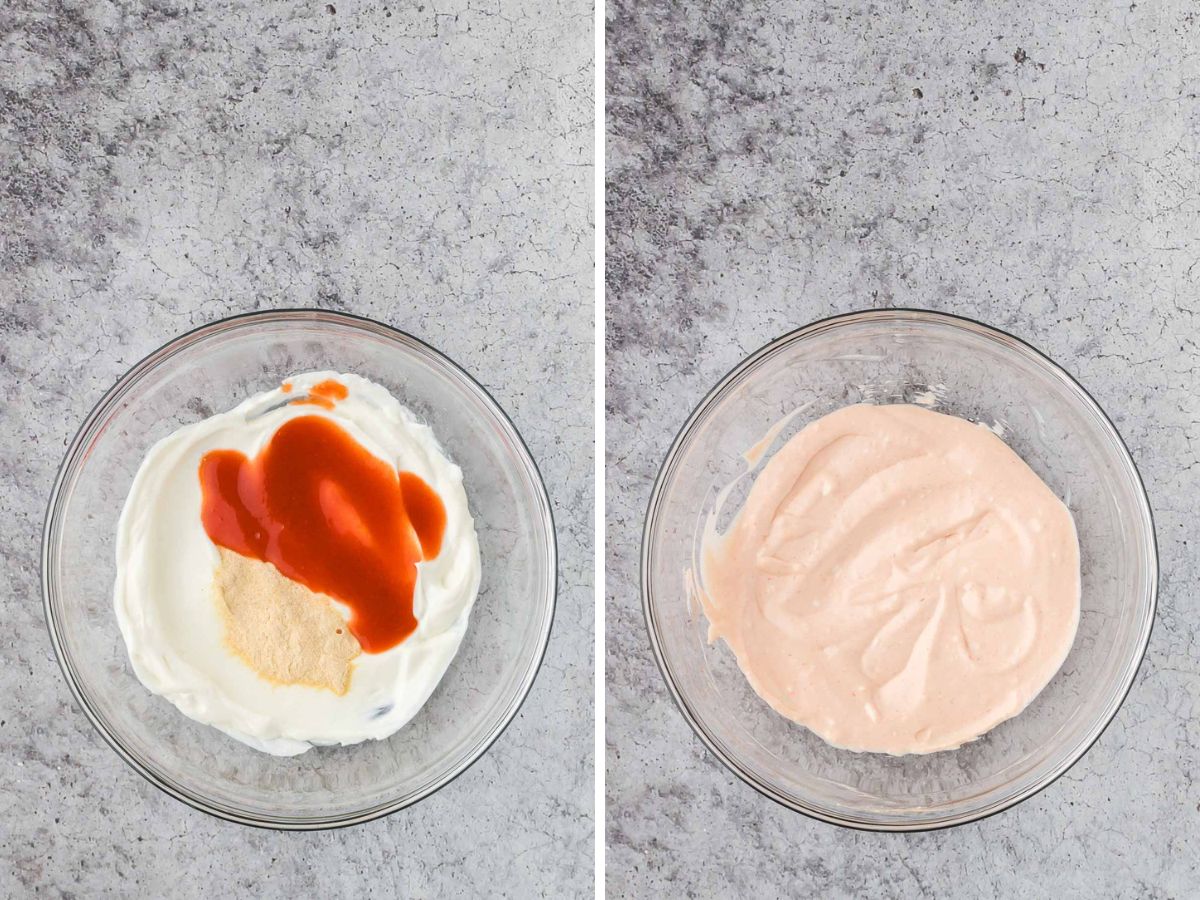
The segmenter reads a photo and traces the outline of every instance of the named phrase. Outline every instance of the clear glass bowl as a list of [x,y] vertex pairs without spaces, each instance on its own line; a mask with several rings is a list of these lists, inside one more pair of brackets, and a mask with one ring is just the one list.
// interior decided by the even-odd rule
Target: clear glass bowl
[[[175,339],[133,367],[98,403],[69,447],[50,498],[43,539],[43,586],[46,616],[55,651],[72,692],[95,727],[124,760],[157,787],[200,810],[240,823],[286,829],[311,829],[355,824],[399,810],[443,787],[484,753],[514,716],[533,682],[548,640],[556,591],[556,545],[550,505],[536,466],[513,425],[485,390],[453,362],[409,335],[365,319],[322,311],[298,310],[249,314],[207,325]],[[483,580],[464,642],[440,685],[420,713],[390,739],[337,748],[316,748],[294,758],[278,758],[261,753],[183,715],[167,701],[150,693],[133,674],[113,610],[116,523],[134,475],[150,445],[180,426],[230,408],[248,395],[277,386],[286,375],[321,369],[356,373],[382,385],[431,426],[451,459],[461,467],[481,546]]]
[[[672,445],[651,495],[642,546],[643,604],[654,652],[673,697],[701,739],[737,776],[780,804],[827,822],[872,830],[911,831],[959,825],[1005,809],[1046,787],[1084,754],[1115,715],[1145,654],[1156,603],[1157,557],[1151,511],[1136,467],[1114,426],[1084,389],[1046,356],[1011,336],[971,320],[923,311],[885,310],[855,313],[815,323],[776,340],[742,362],[699,404]],[[858,403],[916,402],[993,427],[1067,504],[1076,519],[1082,554],[1082,610],[1077,639],[1062,670],[1024,712],[959,750],[901,757],[841,751],[776,713],[755,695],[724,642],[708,645],[706,620],[684,574],[695,570],[701,529],[719,490],[742,476],[717,523],[724,528],[753,483],[742,455],[788,413],[804,408],[777,436],[772,451],[811,421],[842,406]]]

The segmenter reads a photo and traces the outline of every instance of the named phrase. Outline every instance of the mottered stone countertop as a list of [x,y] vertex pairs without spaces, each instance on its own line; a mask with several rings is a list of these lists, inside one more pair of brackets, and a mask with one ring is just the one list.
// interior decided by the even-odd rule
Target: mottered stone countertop
[[[0,4],[0,457],[3,665],[0,669],[0,895],[8,897],[591,896],[593,826],[592,711],[592,11],[589,3],[464,0],[305,3],[89,2],[17,0]],[[46,498],[66,444],[94,402],[130,365],[178,333],[232,313],[274,306],[318,306],[370,316],[426,339],[478,377],[513,418],[544,474],[557,519],[561,560],[559,605],[546,662],[519,717],[479,762],[432,798],[381,821],[336,832],[284,834],[238,827],[195,812],[145,783],[104,744],[74,705],[51,652],[40,607],[39,543]]]
[[[608,892],[612,897],[1190,897],[1200,876],[1200,456],[1200,15],[1187,0],[1111,4],[1080,0],[980,3],[759,2],[692,4],[614,0],[608,4],[607,671]],[[1098,743],[1069,773],[1033,799],[985,821],[946,831],[904,836],[843,831],[782,809],[736,779],[695,738],[664,688],[646,639],[636,579],[641,526],[656,469],[689,411],[731,367],[771,338],[831,313],[878,306],[921,306],[980,318],[1035,344],[1072,371],[1114,419],[1141,470],[1155,515],[1161,562],[1160,607],[1147,659],[1123,708]]]

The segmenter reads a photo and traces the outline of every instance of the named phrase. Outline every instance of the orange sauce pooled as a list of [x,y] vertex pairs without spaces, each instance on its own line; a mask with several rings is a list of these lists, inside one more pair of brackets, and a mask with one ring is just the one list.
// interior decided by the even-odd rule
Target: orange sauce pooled
[[[348,390],[345,386],[333,379],[328,379],[313,385],[309,390],[308,397],[300,397],[290,401],[293,405],[308,404],[316,405],[329,410],[333,409],[335,402],[344,399],[348,396]],[[288,393],[291,389],[290,383],[284,387],[284,392]]]
[[418,627],[412,604],[418,562],[438,556],[446,523],[445,507],[436,492],[415,473],[399,472],[366,450],[336,423],[322,416],[304,416],[287,421],[253,460],[236,450],[214,450],[205,454],[199,467],[203,527],[213,542],[239,554],[273,564],[281,574],[315,591],[332,597],[351,608],[349,628],[366,653],[379,653],[398,645]]

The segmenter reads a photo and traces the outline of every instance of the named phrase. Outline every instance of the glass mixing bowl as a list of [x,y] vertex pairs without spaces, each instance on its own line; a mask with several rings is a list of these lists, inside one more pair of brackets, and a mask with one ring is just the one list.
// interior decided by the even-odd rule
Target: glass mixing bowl
[[[643,604],[653,649],[670,691],[699,737],[737,776],[780,804],[830,823],[873,830],[914,831],[958,825],[1009,808],[1049,784],[1083,755],[1115,715],[1145,654],[1156,603],[1157,557],[1152,517],[1140,477],[1120,436],[1095,401],[1061,368],[1025,343],[980,323],[938,313],[904,310],[858,312],[818,322],[775,340],[742,362],[711,391],[687,421],[668,454],[651,495],[642,545]],[[839,750],[773,711],[752,690],[724,642],[707,643],[707,622],[691,587],[703,524],[723,488],[737,481],[717,520],[723,531],[771,452],[813,420],[844,405],[913,402],[991,426],[1071,508],[1078,529],[1082,566],[1081,618],[1075,645],[1061,670],[1023,713],[957,750],[899,757]],[[751,471],[743,455],[789,413],[801,411],[783,426],[763,461]]]
[[[443,787],[485,752],[516,713],[532,684],[549,636],[556,591],[556,547],[550,505],[536,466],[511,422],[484,389],[449,359],[407,334],[361,318],[321,311],[299,310],[246,314],[207,325],[175,339],[133,367],[98,403],[70,445],[51,494],[43,539],[43,586],[46,616],[55,651],[72,692],[97,730],[125,761],[157,787],[200,810],[244,824],[289,829],[310,829],[355,824],[399,810]],[[433,430],[450,458],[460,466],[480,542],[483,580],[463,644],[441,683],[419,714],[391,738],[344,747],[315,748],[291,759],[265,755],[189,718],[141,685],[132,671],[112,607],[117,522],[134,474],[151,444],[183,425],[231,408],[250,394],[276,387],[284,377],[313,369],[356,373],[386,387]]]

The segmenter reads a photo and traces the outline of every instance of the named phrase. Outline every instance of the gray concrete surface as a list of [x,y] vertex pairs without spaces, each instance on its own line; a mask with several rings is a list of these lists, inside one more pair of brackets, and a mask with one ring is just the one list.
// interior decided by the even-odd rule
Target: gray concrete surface
[[[20,2],[0,4],[0,459],[3,652],[0,685],[0,895],[7,897],[590,896],[593,825],[592,734],[592,15],[590,4],[479,0],[373,3]],[[559,612],[545,665],[520,716],[482,760],[438,795],[385,820],[343,831],[300,835],[258,831],[223,823],[192,811],[143,782],[105,746],[73,704],[52,655],[41,613],[38,548],[46,498],[65,445],[93,403],[129,365],[177,333],[236,311],[292,305],[343,309],[385,321],[424,337],[477,375],[512,416],[542,469],[556,510],[562,563]]]
[[[613,0],[608,6],[607,673],[608,889],[612,897],[1194,897],[1200,868],[1200,566],[1197,562],[1200,484],[1200,228],[1200,98],[1200,19],[1192,3],[1004,2],[995,3],[721,2],[690,4]],[[785,811],[741,783],[706,752],[670,701],[647,645],[635,579],[642,518],[656,468],[690,409],[729,368],[768,339],[830,313],[888,304],[927,307],[979,317],[1034,343],[1073,370],[1114,418],[1142,471],[1156,517],[1162,564],[1160,611],[1147,660],[1123,709],[1100,741],[1068,775],[1029,802],[982,823],[920,836],[882,836],[839,830]]]

